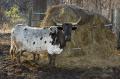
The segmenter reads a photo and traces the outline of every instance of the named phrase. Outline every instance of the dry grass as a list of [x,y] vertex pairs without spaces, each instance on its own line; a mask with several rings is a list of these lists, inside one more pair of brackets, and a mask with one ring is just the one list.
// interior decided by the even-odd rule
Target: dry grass
[[[82,16],[82,21],[79,23],[77,31],[73,31],[72,36],[72,41],[67,43],[67,46],[62,54],[58,55],[56,61],[56,68],[51,68],[43,64],[47,64],[48,62],[47,54],[41,56],[44,58],[42,58],[38,61],[31,61],[33,58],[32,54],[26,53],[25,52],[23,57],[22,55],[22,59],[23,61],[21,66],[20,66],[13,61],[11,61],[9,55],[4,55],[6,56],[1,55],[3,53],[5,53],[5,51],[9,52],[10,44],[10,27],[2,28],[0,30],[0,76],[1,79],[50,79],[89,79],[93,78],[102,79],[120,79],[119,77],[120,71],[120,52],[115,49],[116,43],[116,39],[113,33],[108,29],[104,27],[103,28],[103,24],[108,22],[105,18],[97,14],[91,14],[88,18],[88,14],[83,10],[77,11],[80,9],[73,11],[75,7],[72,8],[72,10],[69,6],[65,6],[67,7],[60,5],[53,7],[47,11],[47,14],[42,25],[45,26],[54,25],[54,23],[52,17],[54,17],[54,13],[56,13],[56,14],[58,21],[76,21],[78,18],[78,16]],[[61,7],[59,12],[58,8],[62,6],[62,10]],[[61,20],[60,17],[61,17],[65,18]],[[80,48],[81,49],[76,49],[76,48]]]
[[[79,13],[77,12],[80,12],[76,10],[75,12],[70,6],[66,5],[56,5],[58,6],[53,6],[47,10],[46,15],[43,22],[41,24],[41,28],[43,26],[47,26],[54,25],[54,19],[57,19],[58,22],[76,22],[77,21],[79,17]],[[82,11],[83,15],[84,18],[86,14],[84,16],[84,11]],[[76,8],[74,9],[78,9],[79,8],[74,7]],[[83,10],[81,9],[79,9],[79,10]]]
[[[98,14],[92,13],[84,10],[72,5],[56,5],[58,6],[54,6],[47,10],[46,15],[43,22],[42,21],[41,27],[47,26],[54,25],[54,23],[53,19],[57,19],[58,22],[75,22],[80,16],[81,18],[81,20],[79,24],[78,25],[78,29],[72,33],[72,41],[68,43],[67,42],[67,46],[64,51],[61,55],[57,57],[57,64],[58,66],[73,67],[102,67],[115,66],[120,65],[119,61],[120,59],[119,55],[117,54],[120,52],[116,51],[116,39],[114,35],[108,28],[104,27],[104,24],[109,23],[109,20],[108,20],[104,17]],[[73,48],[81,48],[79,49],[73,50]]]
[[11,29],[10,25],[7,23],[2,23],[4,24],[0,24],[0,33],[10,33]]
[[[47,64],[48,62],[47,54],[41,56],[44,58],[42,58],[38,61],[31,61],[33,58],[32,54],[26,53],[25,52],[23,57],[22,55],[22,65],[20,66],[14,62],[9,59],[11,57],[8,57],[9,55],[4,56],[0,55],[0,78],[5,79],[39,79],[37,78],[44,79],[89,79],[93,78],[104,79],[119,79],[119,74],[120,70],[119,65],[120,67],[120,52],[115,49],[116,43],[116,39],[113,33],[108,29],[104,27],[103,26],[104,23],[108,23],[108,21],[103,17],[97,14],[92,14],[87,17],[85,17],[89,15],[83,10],[77,11],[80,9],[73,11],[75,7],[72,8],[72,10],[69,6],[65,6],[59,5],[53,7],[47,11],[47,14],[42,24],[46,26],[53,25],[54,25],[54,23],[52,17],[54,17],[54,13],[56,13],[56,14],[58,21],[76,21],[78,18],[78,16],[82,16],[82,21],[79,23],[77,31],[73,31],[72,36],[72,41],[67,43],[67,46],[62,54],[58,55],[56,61],[56,68],[50,68],[43,64]],[[0,54],[5,52],[3,51],[5,51],[9,52],[10,44],[10,34],[8,30],[4,31],[3,27],[0,32]],[[59,6],[60,7],[62,6],[62,9],[58,10]],[[60,17],[61,17],[65,18],[61,20]],[[70,14],[67,16],[65,15]],[[80,14],[78,13],[81,12]]]
[[54,25],[54,21],[56,18],[57,22],[62,22],[60,23],[67,22],[76,22],[81,16],[81,20],[79,24],[80,25],[82,25],[88,23],[92,24],[92,25],[109,23],[109,20],[108,20],[104,17],[98,14],[93,13],[86,10],[84,10],[77,6],[73,5],[55,5],[57,6],[53,6],[49,8],[48,9],[46,13],[46,15],[43,22],[42,22],[40,26],[43,27],[47,26]]
[[[96,27],[93,27],[88,25],[84,25],[80,27],[77,29],[78,30],[74,32],[72,36],[72,41],[66,45],[68,46],[66,47],[64,52],[63,53],[58,59],[58,63],[59,65],[57,66],[63,65],[61,66],[74,67],[102,67],[115,66],[120,65],[119,61],[120,59],[120,57],[116,54],[114,53],[117,53],[115,47],[116,43],[115,37],[114,36],[111,31],[105,28],[100,26]],[[78,48],[78,47],[82,49],[71,50],[74,48]]]
[[[43,22],[42,22],[41,26],[47,26],[54,25],[54,23],[53,19],[57,18],[57,21],[62,22],[74,22],[79,18],[77,17],[81,17],[81,20],[79,24],[78,25],[78,29],[72,33],[72,41],[67,43],[67,46],[61,55],[57,57],[57,63],[56,61],[57,66],[70,67],[95,67],[93,66],[102,67],[115,66],[120,65],[119,60],[120,60],[119,53],[115,48],[116,46],[116,39],[114,35],[110,30],[103,26],[103,24],[108,23],[110,22],[107,19],[100,15],[88,12],[79,8],[80,7],[71,6],[67,5],[56,5],[58,6],[54,6],[47,10],[46,15]],[[30,60],[33,58],[32,55],[32,54],[28,56],[28,53],[25,53],[26,56],[23,56],[22,59],[26,60]],[[48,57],[47,59],[46,55],[42,57],[44,58],[39,59],[41,60],[39,61],[43,60],[43,61],[39,63],[41,63],[43,64],[48,62]],[[81,48],[79,49],[73,49],[75,48]]]

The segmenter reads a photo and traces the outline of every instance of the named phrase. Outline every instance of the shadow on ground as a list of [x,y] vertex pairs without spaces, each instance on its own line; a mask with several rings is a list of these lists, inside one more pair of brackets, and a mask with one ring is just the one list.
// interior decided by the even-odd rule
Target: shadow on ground
[[74,69],[62,67],[57,67],[57,66],[53,68],[49,67],[49,65],[48,64],[44,65],[39,64],[34,61],[25,61],[21,64],[23,65],[19,65],[15,62],[10,60],[9,54],[8,51],[9,53],[10,44],[9,42],[10,38],[10,34],[0,34],[0,79],[120,79],[120,66],[114,67],[99,68],[99,67],[83,68],[76,68]]
[[37,65],[36,67],[32,66],[34,67],[28,67],[25,65],[21,65],[21,66],[14,63],[10,64],[8,65],[10,66],[7,66],[1,69],[0,72],[0,79],[120,79],[120,67],[114,67],[102,68],[98,68],[96,67],[84,69],[82,68],[70,69],[57,67],[51,68],[49,66],[45,65],[40,67],[40,64],[37,68]]

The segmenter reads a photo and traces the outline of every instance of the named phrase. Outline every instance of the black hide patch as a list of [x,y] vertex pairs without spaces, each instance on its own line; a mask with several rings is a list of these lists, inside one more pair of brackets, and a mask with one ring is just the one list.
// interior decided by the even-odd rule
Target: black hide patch
[[66,45],[65,36],[63,32],[64,31],[59,30],[57,34],[59,43],[60,43],[60,48],[64,48]]
[[27,42],[28,44],[28,39]]
[[45,40],[44,43],[47,43]]
[[35,43],[36,42],[33,42],[33,46]]
[[52,41],[52,45],[58,45],[60,43],[58,42],[57,41],[57,35],[56,30],[54,33],[50,32],[50,34],[49,34],[53,40]]
[[59,29],[57,33],[56,30],[53,34],[52,32],[49,34],[53,40],[49,42],[53,45],[60,45],[60,48],[64,48],[65,44],[66,44],[65,37],[62,31],[60,30]]
[[44,38],[42,37],[39,39],[42,40]]
[[26,30],[27,30],[27,28],[23,29]]
[[52,31],[52,28],[49,29]]

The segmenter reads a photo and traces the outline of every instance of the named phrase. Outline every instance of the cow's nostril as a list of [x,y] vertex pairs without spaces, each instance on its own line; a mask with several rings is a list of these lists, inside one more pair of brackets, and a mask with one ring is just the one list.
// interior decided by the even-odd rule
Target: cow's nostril
[[65,40],[68,41],[72,40],[71,39],[69,36],[65,36]]
[[68,37],[69,36],[65,36],[65,41]]

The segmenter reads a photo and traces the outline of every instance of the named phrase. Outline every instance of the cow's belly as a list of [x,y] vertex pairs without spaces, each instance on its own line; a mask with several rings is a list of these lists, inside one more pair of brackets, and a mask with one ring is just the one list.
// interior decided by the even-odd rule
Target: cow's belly
[[48,50],[45,48],[33,47],[32,47],[25,48],[26,51],[35,53],[39,53],[43,51],[44,51]]
[[37,53],[43,53],[41,52],[46,51],[50,54],[60,54],[63,50],[62,48],[61,50],[59,45],[53,45],[49,42],[53,40],[50,38],[44,38],[41,40],[38,38],[27,38],[29,37],[25,38],[22,38],[22,39],[18,37],[17,36],[18,39],[16,40],[20,40],[18,41],[22,43],[22,46],[20,50],[24,50],[28,52]]
[[25,49],[29,52],[36,53],[42,53],[47,51],[49,54],[60,54],[63,50],[64,49],[60,49],[58,45],[48,45],[50,44],[41,46],[41,49],[39,46],[35,46],[25,47],[28,49]]
[[39,53],[42,51],[46,51],[47,50],[47,46],[46,45],[41,43],[42,42],[32,42],[34,41],[29,42],[23,41],[25,42],[21,42],[23,43],[21,49],[19,50],[24,50],[28,52]]
[[[47,49],[48,43],[52,40],[49,38],[43,38],[41,41],[40,38],[28,38],[30,39],[23,38],[25,39],[21,40],[23,43],[23,48],[22,49],[27,51],[30,52],[40,53],[42,51],[46,51]],[[46,40],[46,44],[45,42]]]
[[42,51],[46,51],[47,50],[46,45],[39,45],[41,44],[36,45],[26,44],[23,46],[23,50],[25,50],[29,52],[38,53],[40,53]]

